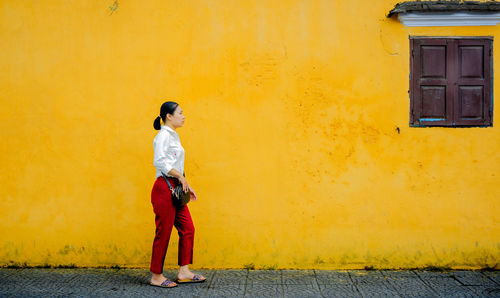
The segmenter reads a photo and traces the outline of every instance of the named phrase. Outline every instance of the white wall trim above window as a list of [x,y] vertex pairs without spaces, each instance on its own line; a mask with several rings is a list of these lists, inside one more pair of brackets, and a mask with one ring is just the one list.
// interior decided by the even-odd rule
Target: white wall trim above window
[[404,26],[409,27],[445,26],[496,26],[500,21],[500,12],[491,13],[491,12],[486,13],[476,12],[460,12],[438,13],[433,13],[425,12],[423,13],[402,13],[398,14],[398,19]]

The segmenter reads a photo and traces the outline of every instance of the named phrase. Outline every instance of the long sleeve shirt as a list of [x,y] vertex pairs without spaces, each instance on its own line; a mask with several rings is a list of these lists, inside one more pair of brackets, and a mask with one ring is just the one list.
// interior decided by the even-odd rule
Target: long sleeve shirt
[[153,163],[156,169],[156,178],[162,176],[162,173],[168,176],[173,177],[167,173],[173,168],[177,170],[181,173],[184,173],[184,165],[185,151],[181,144],[179,136],[174,130],[166,125],[162,125],[160,130],[154,139],[153,143],[154,151],[154,161]]

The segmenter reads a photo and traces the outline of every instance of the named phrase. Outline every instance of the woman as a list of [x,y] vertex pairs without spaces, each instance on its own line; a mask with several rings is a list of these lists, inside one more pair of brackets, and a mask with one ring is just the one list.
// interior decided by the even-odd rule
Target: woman
[[[173,187],[181,183],[184,191],[190,191],[191,201],[197,201],[197,196],[184,176],[184,150],[181,145],[179,137],[175,130],[183,126],[185,117],[181,108],[177,103],[169,101],[162,104],[159,115],[154,122],[154,128],[159,131],[154,140],[154,165],[156,169],[156,179],[152,191],[151,200],[155,214],[156,230],[153,246],[150,270],[152,272],[151,285],[163,287],[175,287],[178,283],[201,282],[206,280],[203,276],[192,273],[187,266],[192,263],[193,257],[194,228],[190,213],[187,205],[176,209],[171,198],[171,192],[165,179],[162,174],[166,175]],[[177,283],[169,280],[162,274],[164,261],[173,225],[178,230],[179,238],[178,260],[179,270],[177,276]]]

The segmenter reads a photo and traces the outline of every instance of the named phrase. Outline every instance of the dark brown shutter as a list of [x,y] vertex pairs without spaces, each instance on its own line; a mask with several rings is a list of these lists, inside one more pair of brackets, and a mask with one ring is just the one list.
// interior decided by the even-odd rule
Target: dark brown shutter
[[476,125],[491,125],[491,120],[490,116],[491,98],[491,40],[483,40],[468,39],[464,40],[456,40],[456,80],[454,108],[454,119],[455,125],[465,126]]
[[410,69],[411,73],[410,86],[411,108],[410,123],[415,126],[468,126],[491,125],[491,39],[472,39],[412,38],[410,42],[411,50],[411,60]]
[[415,125],[452,125],[453,110],[449,103],[449,99],[453,96],[453,81],[450,74],[452,73],[452,65],[448,62],[450,57],[453,53],[452,49],[444,39],[412,39],[412,70],[411,74],[412,78],[413,92],[411,92],[412,100],[412,123]]

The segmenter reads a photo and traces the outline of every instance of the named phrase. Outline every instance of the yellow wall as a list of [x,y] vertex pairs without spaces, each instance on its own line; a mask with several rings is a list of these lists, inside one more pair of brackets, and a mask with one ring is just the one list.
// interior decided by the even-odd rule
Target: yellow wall
[[[149,197],[155,176],[152,142],[155,135],[152,124],[164,100],[177,100],[187,115],[185,127],[178,131],[186,151],[186,173],[200,200],[189,205],[196,225],[195,267],[240,268],[252,263],[258,268],[400,268],[434,266],[461,268],[491,267],[500,264],[500,140],[497,104],[494,111],[494,128],[409,128],[409,35],[464,36],[494,36],[494,69],[499,69],[499,26],[471,27],[408,28],[386,15],[397,1],[337,0],[313,1],[194,0],[144,1],[119,0],[117,9],[112,13],[114,0],[74,1],[0,1],[0,264],[103,266],[149,266],[155,219]],[[176,266],[177,236],[174,231],[165,266]],[[494,91],[498,94],[500,80],[495,72]]]

